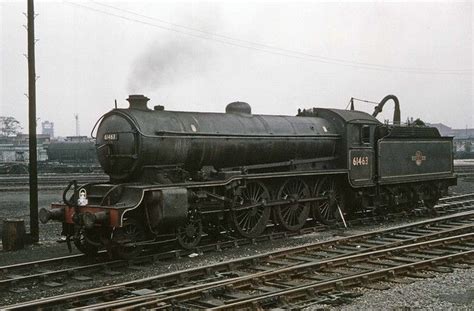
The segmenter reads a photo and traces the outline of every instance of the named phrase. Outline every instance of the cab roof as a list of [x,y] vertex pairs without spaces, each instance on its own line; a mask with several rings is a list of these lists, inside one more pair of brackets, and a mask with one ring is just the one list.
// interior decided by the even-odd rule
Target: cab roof
[[317,116],[325,118],[336,118],[346,123],[372,124],[381,124],[381,122],[371,115],[365,112],[353,110],[347,110],[327,108],[314,108],[313,111]]

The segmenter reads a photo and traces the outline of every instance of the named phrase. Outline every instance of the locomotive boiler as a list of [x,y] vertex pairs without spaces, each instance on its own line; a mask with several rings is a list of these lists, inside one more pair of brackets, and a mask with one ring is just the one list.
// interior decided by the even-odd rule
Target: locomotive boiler
[[[400,125],[400,110],[395,96],[388,96],[377,106],[373,116],[362,111],[315,108],[299,111],[297,116],[254,115],[246,102],[234,102],[227,105],[225,113],[203,113],[165,110],[163,105],[148,109],[146,96],[129,95],[130,108],[111,110],[100,119],[97,129],[96,146],[99,162],[111,180],[107,183],[90,183],[78,186],[73,180],[64,191],[62,202],[40,211],[40,219],[44,222],[55,220],[62,222],[64,235],[86,254],[95,253],[102,246],[118,257],[127,258],[135,256],[145,247],[152,247],[169,240],[175,240],[181,247],[192,249],[200,243],[202,238],[213,239],[223,232],[253,239],[268,230],[296,231],[313,221],[332,224],[360,211],[374,210],[384,213],[391,210],[410,209],[421,204],[431,208],[457,179],[453,173],[452,138],[441,137],[436,128]],[[394,125],[381,124],[375,117],[389,99],[396,103]]]
[[260,115],[252,115],[250,105],[243,102],[233,102],[226,106],[226,113],[207,113],[167,111],[161,106],[155,106],[154,110],[148,109],[146,104],[149,99],[141,95],[131,95],[129,99],[130,109],[115,109],[104,116],[97,130],[97,146],[99,160],[105,171],[111,178],[113,182],[123,182],[142,179],[152,170],[159,173],[168,166],[179,166],[189,173],[199,172],[204,166],[211,166],[216,169],[288,161],[294,159],[317,159],[334,157],[335,146],[339,136],[328,121],[322,118]]

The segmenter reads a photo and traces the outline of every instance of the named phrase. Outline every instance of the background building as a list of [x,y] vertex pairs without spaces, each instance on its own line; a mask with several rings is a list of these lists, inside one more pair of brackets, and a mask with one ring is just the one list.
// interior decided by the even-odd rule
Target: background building
[[54,138],[54,123],[49,121],[45,121],[43,122],[42,123],[42,134],[46,134],[49,135],[50,138]]

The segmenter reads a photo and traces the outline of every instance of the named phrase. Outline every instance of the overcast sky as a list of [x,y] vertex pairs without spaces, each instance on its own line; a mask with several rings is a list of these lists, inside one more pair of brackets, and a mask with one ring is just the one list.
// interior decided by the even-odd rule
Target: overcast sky
[[[223,112],[226,104],[233,101],[247,101],[252,107],[253,113],[294,115],[299,107],[331,107],[344,109],[351,97],[380,101],[387,93],[399,96],[403,120],[410,116],[434,123],[440,122],[455,128],[474,127],[473,88],[473,5],[469,2],[368,2],[256,1],[76,1],[36,2],[36,68],[39,78],[37,82],[37,114],[41,121],[48,120],[54,122],[57,136],[75,134],[74,113],[80,114],[81,135],[88,135],[95,121],[112,107],[116,98],[120,107],[127,107],[126,97],[131,93],[144,94],[151,98],[149,106],[164,105],[166,109]],[[27,77],[25,15],[26,1],[0,1],[0,115],[16,116],[27,132]],[[373,112],[373,106],[357,102],[355,107],[368,112]],[[387,104],[387,110],[380,119],[391,118],[393,111],[391,104]]]

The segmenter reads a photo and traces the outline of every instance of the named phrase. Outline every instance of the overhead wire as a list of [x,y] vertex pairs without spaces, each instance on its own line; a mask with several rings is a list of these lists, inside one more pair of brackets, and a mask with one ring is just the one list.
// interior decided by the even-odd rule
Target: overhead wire
[[[301,52],[278,48],[267,45],[221,35],[169,22],[130,11],[94,1],[90,1],[101,6],[110,8],[140,17],[150,19],[176,27],[186,29],[186,31],[157,24],[95,8],[89,6],[68,1],[64,1],[65,3],[84,9],[126,20],[161,29],[200,39],[218,42],[222,44],[253,50],[276,55],[317,62],[338,65],[360,69],[380,71],[385,71],[422,74],[437,74],[460,75],[471,75],[473,71],[456,70],[433,70],[416,68],[402,67],[398,67],[364,63],[328,58],[318,56]],[[188,31],[198,32],[199,34],[193,33]]]
[[226,39],[231,40],[262,47],[268,49],[279,50],[288,53],[292,53],[313,58],[329,61],[339,62],[343,64],[349,64],[382,68],[400,70],[427,71],[434,71],[448,73],[471,72],[471,70],[461,69],[439,69],[435,70],[426,68],[408,67],[393,66],[380,64],[369,63],[353,61],[316,55],[294,50],[286,49],[265,44],[241,39],[210,32],[200,29],[174,23],[154,17],[149,16],[108,4],[103,3],[93,0],[88,0],[91,2],[104,7],[110,8],[115,10],[151,20],[192,31]]

